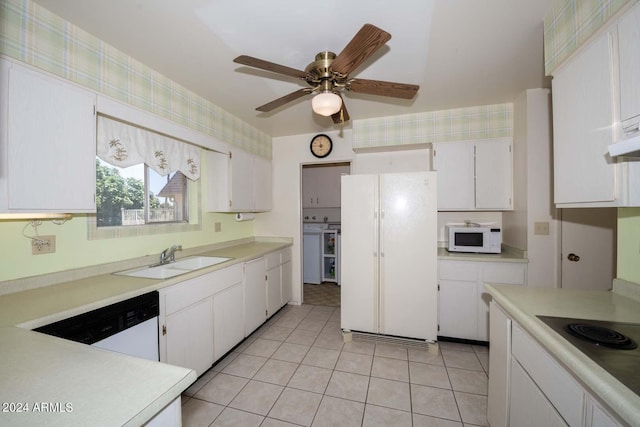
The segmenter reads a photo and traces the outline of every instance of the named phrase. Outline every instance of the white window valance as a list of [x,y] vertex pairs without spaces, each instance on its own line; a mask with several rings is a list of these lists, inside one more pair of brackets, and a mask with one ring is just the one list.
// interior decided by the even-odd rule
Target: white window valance
[[97,154],[100,159],[114,166],[125,168],[136,164],[145,163],[155,171],[162,176],[178,171],[182,172],[188,179],[195,180],[200,178],[201,160],[201,148],[145,129],[99,115],[97,126]]

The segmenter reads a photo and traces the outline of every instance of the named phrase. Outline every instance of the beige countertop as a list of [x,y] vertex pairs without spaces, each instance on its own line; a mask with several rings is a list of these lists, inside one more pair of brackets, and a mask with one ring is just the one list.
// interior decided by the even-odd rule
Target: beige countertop
[[613,292],[542,288],[490,284],[485,287],[500,306],[536,340],[595,396],[608,406],[624,420],[631,425],[640,425],[640,397],[616,379],[536,317],[541,315],[635,323],[640,323],[640,302]]
[[[164,280],[146,279],[103,273],[0,296],[0,401],[3,406],[0,410],[0,425],[44,425],[49,426],[124,425],[139,426],[147,421],[182,393],[197,377],[192,370],[120,354],[34,332],[29,329],[47,324],[155,290],[289,246],[291,241],[274,239],[270,241],[253,241],[199,252],[185,251],[185,255],[223,256],[233,258],[227,262]],[[25,404],[29,407],[29,412],[1,411]],[[56,410],[43,411],[41,402],[46,402]],[[132,267],[125,263],[121,270]]]

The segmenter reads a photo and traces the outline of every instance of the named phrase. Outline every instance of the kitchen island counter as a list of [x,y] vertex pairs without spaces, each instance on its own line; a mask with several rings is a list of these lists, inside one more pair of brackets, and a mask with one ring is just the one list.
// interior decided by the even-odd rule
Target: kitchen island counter
[[589,392],[600,400],[629,425],[639,425],[640,415],[640,397],[628,388],[540,320],[537,315],[634,323],[640,323],[640,302],[615,292],[526,287],[488,284],[486,288],[496,302],[504,309],[506,313],[542,345],[560,364],[586,387]]
[[[245,241],[229,245],[187,249],[180,255],[187,256],[195,255],[229,257],[229,261],[164,280],[148,279],[112,274],[117,271],[148,265],[152,258],[146,257],[136,260],[54,274],[44,280],[55,280],[56,283],[0,296],[0,395],[3,407],[0,416],[0,425],[84,426],[89,425],[139,426],[144,424],[173,401],[180,398],[182,392],[197,379],[193,370],[107,351],[35,332],[31,329],[124,300],[257,257],[291,245],[287,239],[272,239],[265,241]],[[42,282],[43,278],[28,278],[0,284],[0,289],[27,287],[32,286],[34,281]]]

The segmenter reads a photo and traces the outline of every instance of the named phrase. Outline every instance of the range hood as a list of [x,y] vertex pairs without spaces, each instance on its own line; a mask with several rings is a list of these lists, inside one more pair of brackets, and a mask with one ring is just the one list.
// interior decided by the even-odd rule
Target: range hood
[[628,157],[640,158],[640,131],[631,137],[617,142],[613,144],[608,146],[610,156],[613,157],[619,156]]

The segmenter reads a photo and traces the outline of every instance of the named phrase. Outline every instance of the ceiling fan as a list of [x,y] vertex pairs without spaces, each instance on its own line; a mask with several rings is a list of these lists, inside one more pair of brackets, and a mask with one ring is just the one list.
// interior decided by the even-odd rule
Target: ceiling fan
[[325,116],[331,116],[334,123],[343,123],[349,120],[349,115],[340,94],[343,90],[361,93],[405,99],[412,99],[419,89],[418,85],[407,84],[365,79],[350,78],[349,74],[353,71],[391,38],[389,33],[371,24],[365,24],[339,54],[328,51],[318,53],[313,61],[303,71],[249,56],[241,55],[234,59],[236,63],[273,72],[300,79],[306,82],[310,87],[300,89],[256,108],[257,111],[269,112],[285,104],[312,93],[317,92],[312,101],[312,107],[315,113]]

